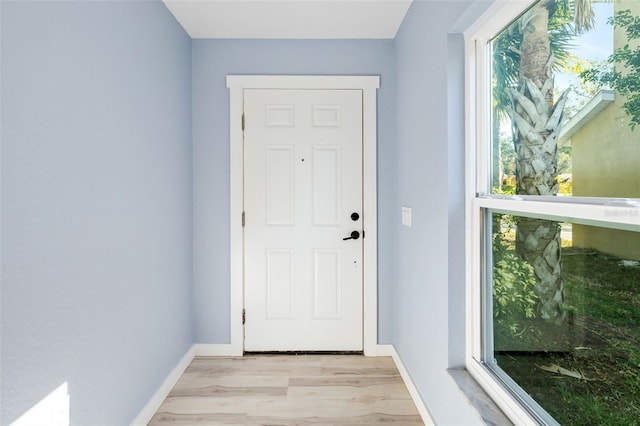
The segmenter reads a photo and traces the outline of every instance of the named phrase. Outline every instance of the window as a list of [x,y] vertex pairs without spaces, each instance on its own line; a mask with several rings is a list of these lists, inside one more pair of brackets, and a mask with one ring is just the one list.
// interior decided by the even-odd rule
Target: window
[[[466,35],[469,64],[467,79],[468,115],[468,270],[470,316],[467,364],[469,370],[516,424],[635,424],[640,416],[640,192],[640,56],[640,2],[633,0],[605,3],[564,0],[542,0],[534,3],[496,2]],[[593,10],[594,20],[583,20],[581,27],[574,19],[576,9],[586,5],[577,15]]]

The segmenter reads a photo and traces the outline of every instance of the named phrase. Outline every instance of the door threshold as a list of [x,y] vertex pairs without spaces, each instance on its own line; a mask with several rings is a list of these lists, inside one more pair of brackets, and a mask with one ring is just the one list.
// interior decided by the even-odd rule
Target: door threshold
[[243,356],[258,356],[281,355],[288,355],[292,356],[307,355],[357,355],[361,356],[365,353],[361,350],[359,351],[245,351]]

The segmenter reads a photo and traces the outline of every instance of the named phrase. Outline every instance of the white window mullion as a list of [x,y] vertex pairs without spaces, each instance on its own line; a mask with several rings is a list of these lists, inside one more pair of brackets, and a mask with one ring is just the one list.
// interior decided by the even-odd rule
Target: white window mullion
[[597,205],[589,204],[537,201],[496,198],[475,198],[474,203],[475,208],[482,209],[482,208],[491,209],[499,213],[516,214],[563,222],[569,222],[618,229],[636,231],[640,231],[640,208],[628,206],[613,206],[605,204]]
[[491,135],[491,84],[489,60],[490,52],[488,45],[487,40],[477,40],[478,59],[477,70],[477,86],[476,113],[477,118],[476,127],[476,148],[476,175],[475,192],[476,196],[483,196],[491,193],[490,181],[491,167],[490,159],[491,157],[490,145],[481,141],[490,141]]

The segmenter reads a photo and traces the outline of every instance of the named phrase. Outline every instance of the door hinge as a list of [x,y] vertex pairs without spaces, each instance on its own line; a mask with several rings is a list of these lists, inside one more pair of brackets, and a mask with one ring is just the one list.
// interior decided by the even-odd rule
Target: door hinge
[[245,226],[246,221],[245,216],[246,218],[245,213],[243,210],[242,215],[242,227],[246,227]]
[[244,308],[242,311],[242,325],[244,325],[246,321],[246,311]]
[[245,115],[243,114],[241,118],[241,123],[242,131],[246,130],[245,129]]

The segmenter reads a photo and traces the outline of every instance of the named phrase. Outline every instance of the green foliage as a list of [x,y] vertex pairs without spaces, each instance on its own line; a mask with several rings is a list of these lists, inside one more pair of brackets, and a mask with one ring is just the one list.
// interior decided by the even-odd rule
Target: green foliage
[[[547,334],[535,335],[533,331],[516,342],[526,344],[530,339],[536,349],[532,351],[514,349],[513,337],[506,348],[510,353],[496,353],[497,364],[526,392],[562,425],[608,425],[615,426],[640,425],[640,280],[640,268],[619,265],[622,259],[589,249],[568,248],[563,250],[563,281],[566,290],[565,297],[573,307],[568,325],[574,343],[561,352],[553,351]],[[539,367],[555,364],[581,374],[585,379],[550,374]],[[530,326],[543,331],[544,323],[529,321]]]
[[[538,300],[534,290],[536,283],[533,267],[519,257],[506,239],[502,230],[498,230],[493,237],[493,296],[494,304],[493,311],[495,321],[504,328],[508,329],[513,336],[518,334],[522,320],[535,317],[535,308]],[[499,216],[499,222],[505,221],[507,229],[513,228],[516,224],[508,222],[512,216]]]
[[[608,62],[611,66],[602,68],[592,68],[582,72],[579,76],[583,81],[593,83],[601,87],[610,87],[626,98],[622,108],[630,118],[630,126],[633,131],[636,125],[640,125],[640,43],[634,49],[627,43],[622,47],[615,50],[613,54],[609,57]],[[624,10],[616,13],[608,22],[617,28],[624,28],[628,41],[640,40],[640,16],[633,16],[630,10]]]

